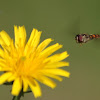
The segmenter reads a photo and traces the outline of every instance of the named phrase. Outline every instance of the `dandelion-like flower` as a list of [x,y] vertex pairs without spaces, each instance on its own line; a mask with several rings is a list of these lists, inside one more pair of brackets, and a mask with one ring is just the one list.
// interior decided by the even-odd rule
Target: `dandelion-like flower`
[[64,70],[60,69],[60,68],[65,66],[69,66],[69,63],[67,62],[61,61],[64,59],[69,56],[66,51],[59,54],[55,54],[51,56],[50,55],[59,49],[63,46],[57,43],[48,47],[47,47],[52,40],[51,38],[46,39],[42,42],[39,44],[41,33],[41,31],[36,30],[38,29],[33,29],[31,33],[30,37],[27,43],[26,42],[26,31],[24,26],[19,27],[15,26],[14,27],[15,42],[13,42],[13,41],[5,31],[1,31],[0,34],[0,46],[1,44],[0,53],[0,71],[3,72],[4,72],[0,77],[0,84],[4,84],[6,82],[13,82],[11,94],[15,96],[18,96],[21,90],[23,89],[23,92],[27,92],[29,86],[35,97],[37,97],[41,96],[42,93],[39,85],[38,82],[40,82],[52,88],[56,87],[56,83],[49,78],[51,78],[58,79],[56,80],[62,81],[62,78],[59,76],[62,76],[69,77],[70,73]]

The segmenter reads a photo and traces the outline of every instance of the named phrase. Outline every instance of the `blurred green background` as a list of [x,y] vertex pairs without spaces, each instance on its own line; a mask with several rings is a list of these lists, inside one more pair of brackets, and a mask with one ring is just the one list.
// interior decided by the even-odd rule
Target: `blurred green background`
[[[57,42],[64,45],[64,46],[59,52],[65,51],[67,50],[70,55],[70,56],[65,60],[70,62],[70,67],[64,68],[72,73],[69,79],[68,78],[64,78],[62,82],[55,81],[57,82],[57,87],[53,90],[45,85],[41,85],[42,91],[42,97],[36,99],[39,100],[100,100],[100,39],[96,41],[96,40],[89,41],[88,43],[84,44],[81,46],[75,42],[75,35],[81,33],[96,34],[100,34],[100,1],[98,0],[7,0],[0,0],[0,31],[4,30],[9,33],[9,34],[12,38],[14,37],[13,33],[13,26],[16,25],[24,25],[26,29],[29,38],[29,36],[33,27],[38,29],[39,30],[43,31],[42,37],[41,38],[42,40],[49,37],[53,38],[55,40],[53,43]],[[11,87],[2,85],[0,87],[0,100],[10,100],[13,98],[12,97],[10,93]],[[26,94],[24,98],[22,96],[21,100],[35,100],[35,99],[32,93],[28,93],[30,94]]]

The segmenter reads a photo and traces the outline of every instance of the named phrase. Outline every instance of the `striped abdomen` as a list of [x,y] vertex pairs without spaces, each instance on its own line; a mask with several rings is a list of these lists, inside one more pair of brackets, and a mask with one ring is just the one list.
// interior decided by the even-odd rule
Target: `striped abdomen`
[[94,35],[89,35],[90,39],[99,38],[100,38],[100,35],[96,34],[92,34]]

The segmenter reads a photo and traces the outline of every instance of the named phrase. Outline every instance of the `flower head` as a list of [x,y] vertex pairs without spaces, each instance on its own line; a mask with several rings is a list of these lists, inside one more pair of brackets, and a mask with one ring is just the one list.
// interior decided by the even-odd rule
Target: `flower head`
[[39,44],[41,33],[41,31],[36,30],[38,29],[33,29],[31,33],[30,37],[27,43],[26,42],[26,31],[24,27],[24,26],[19,27],[15,26],[14,27],[15,42],[13,42],[13,41],[5,31],[1,31],[0,34],[0,45],[2,46],[0,49],[0,71],[4,72],[0,77],[0,84],[2,84],[6,82],[13,82],[11,94],[16,96],[19,95],[19,94],[23,87],[23,92],[27,92],[29,86],[35,97],[41,96],[41,90],[39,85],[38,82],[40,82],[52,88],[56,87],[56,83],[49,78],[51,78],[58,79],[56,80],[62,81],[62,78],[59,76],[62,76],[69,77],[70,73],[64,70],[60,69],[60,68],[65,66],[69,66],[69,63],[67,62],[61,61],[64,59],[67,57],[68,57],[68,55],[66,51],[59,54],[55,54],[51,56],[50,55],[59,49],[63,46],[57,43],[48,47],[47,47],[52,40],[51,38],[46,39],[41,43]]

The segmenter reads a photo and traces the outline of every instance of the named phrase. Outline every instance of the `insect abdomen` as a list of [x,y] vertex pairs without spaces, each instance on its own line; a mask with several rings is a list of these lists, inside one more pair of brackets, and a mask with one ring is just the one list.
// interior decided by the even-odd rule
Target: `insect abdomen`
[[100,35],[96,34],[92,34],[94,35],[90,35],[88,36],[92,39],[96,38],[100,38]]

